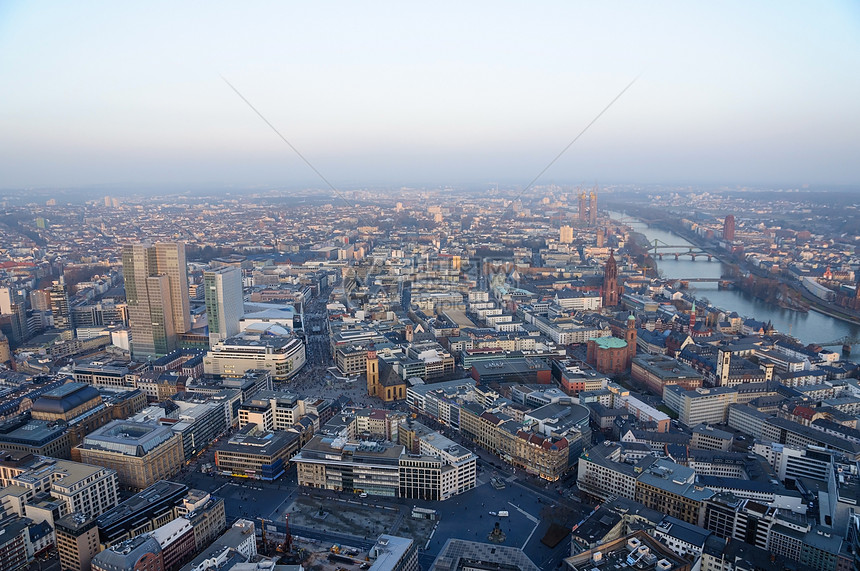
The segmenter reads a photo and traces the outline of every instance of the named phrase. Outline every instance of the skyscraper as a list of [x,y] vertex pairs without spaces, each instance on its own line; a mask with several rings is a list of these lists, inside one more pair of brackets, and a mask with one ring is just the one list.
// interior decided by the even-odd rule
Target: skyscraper
[[734,241],[735,235],[735,218],[731,213],[725,217],[724,223],[723,238],[728,242]]
[[204,296],[209,327],[210,346],[239,333],[239,322],[244,312],[243,303],[242,275],[241,270],[235,267],[225,267],[204,272]]
[[189,331],[191,323],[190,306],[184,245],[180,243],[160,243],[154,244],[140,243],[123,246],[123,271],[131,332],[132,353],[134,357],[152,357],[163,356],[176,348],[177,334]]
[[578,217],[579,222],[587,222],[587,217],[586,213],[587,211],[587,196],[585,192],[581,192],[579,196]]
[[22,291],[11,286],[2,286],[0,289],[0,317],[0,327],[8,339],[12,347],[16,347],[29,337],[29,329],[27,321],[25,299]]
[[589,198],[589,224],[594,225],[597,221],[597,186],[591,192]]
[[155,243],[156,262],[158,273],[167,275],[169,286],[174,325],[177,333],[185,333],[191,330],[190,301],[185,250],[185,244],[172,242]]
[[59,280],[53,281],[49,293],[54,324],[54,327],[59,330],[67,330],[72,328],[72,323],[67,290],[66,292],[64,277],[60,276]]

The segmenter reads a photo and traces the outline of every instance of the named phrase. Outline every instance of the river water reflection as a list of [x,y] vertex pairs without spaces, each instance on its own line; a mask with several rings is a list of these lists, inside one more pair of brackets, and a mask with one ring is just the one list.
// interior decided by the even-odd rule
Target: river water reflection
[[[692,283],[689,290],[698,299],[704,298],[717,307],[729,311],[735,311],[741,316],[754,318],[764,322],[771,321],[778,331],[792,335],[805,344],[816,342],[825,342],[847,336],[860,338],[860,325],[852,324],[812,311],[805,314],[784,309],[757,299],[737,290],[719,290],[717,283]],[[663,260],[657,260],[657,266],[664,278],[718,278],[727,270],[723,263],[716,261],[708,262],[706,258],[698,258],[692,262],[689,257],[675,260],[673,256],[664,256]],[[656,239],[667,244],[690,245],[690,242],[673,233],[649,226],[641,222],[628,222],[625,216],[625,223],[652,241]],[[853,347],[853,353],[847,358],[860,363],[860,345]],[[614,219],[620,219],[623,215],[619,213],[610,213]],[[841,347],[829,347],[833,350],[840,351]]]

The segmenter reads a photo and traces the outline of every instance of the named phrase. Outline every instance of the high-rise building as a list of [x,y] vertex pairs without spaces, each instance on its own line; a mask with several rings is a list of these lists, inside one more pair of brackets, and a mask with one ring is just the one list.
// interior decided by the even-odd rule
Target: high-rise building
[[204,296],[208,321],[210,346],[228,338],[237,335],[240,331],[239,322],[244,313],[243,304],[242,273],[238,267],[223,267],[218,269],[204,272]]
[[589,198],[589,224],[594,225],[597,221],[597,188],[595,187],[591,192]]
[[132,353],[134,357],[157,357],[165,355],[176,348],[177,334],[189,331],[191,327],[190,306],[184,243],[157,243],[153,246],[147,243],[124,245],[123,252],[123,271],[131,332]]
[[29,330],[26,313],[25,297],[22,290],[9,286],[2,286],[0,289],[0,313],[3,317],[0,323],[3,333],[7,336],[12,347],[16,347],[29,337]]
[[560,227],[560,243],[565,244],[569,244],[573,242],[573,229],[570,225],[565,225]]
[[578,220],[581,222],[587,222],[587,196],[585,192],[581,192],[579,196],[578,211]]
[[728,242],[732,242],[735,238],[735,218],[731,213],[725,217],[724,223],[723,238]]
[[617,264],[612,250],[604,267],[603,299],[602,302],[603,307],[615,307],[619,301],[619,288],[617,276]]
[[54,323],[54,327],[59,330],[67,330],[73,327],[69,305],[68,293],[67,293],[63,276],[60,276],[59,280],[54,280],[49,293]]
[[167,275],[168,279],[174,325],[177,333],[185,333],[191,330],[190,301],[187,272],[185,245],[181,243],[171,242],[155,243],[156,264],[158,273]]
[[47,311],[51,309],[50,300],[50,294],[48,289],[37,289],[30,292],[30,302],[31,308],[35,311]]

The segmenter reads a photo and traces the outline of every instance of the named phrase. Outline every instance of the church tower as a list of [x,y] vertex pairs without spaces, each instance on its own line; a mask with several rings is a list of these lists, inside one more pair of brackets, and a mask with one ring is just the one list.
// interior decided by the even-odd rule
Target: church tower
[[379,365],[376,351],[371,350],[367,352],[366,376],[367,378],[367,391],[369,396],[379,396]]
[[627,362],[629,368],[632,364],[632,360],[635,356],[637,347],[637,342],[636,319],[632,314],[627,317],[627,328],[625,334],[625,340],[627,343]]
[[603,296],[602,303],[604,307],[613,307],[617,306],[619,301],[618,297],[619,289],[617,277],[617,264],[612,250],[610,250],[610,255],[604,267]]

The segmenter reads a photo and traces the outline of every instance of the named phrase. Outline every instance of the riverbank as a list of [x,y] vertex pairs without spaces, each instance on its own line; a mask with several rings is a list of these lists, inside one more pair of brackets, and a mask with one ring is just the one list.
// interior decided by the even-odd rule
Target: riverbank
[[[797,338],[804,344],[827,342],[844,337],[860,338],[860,324],[850,320],[840,319],[839,313],[820,305],[824,312],[811,310],[805,313],[787,310],[766,302],[738,289],[720,289],[717,283],[720,277],[729,274],[732,266],[725,263],[724,257],[719,264],[700,259],[693,261],[688,257],[675,260],[673,256],[664,255],[662,260],[657,260],[658,273],[665,278],[674,280],[704,278],[707,282],[691,282],[688,294],[700,300],[702,305],[706,304],[736,313],[743,318],[751,318],[764,323],[771,322],[778,331]],[[636,233],[641,234],[652,243],[656,240],[661,243],[685,245],[689,242],[683,236],[664,230],[654,220],[650,226],[645,222],[637,219],[627,223]],[[856,351],[844,359],[860,363],[860,352]],[[615,221],[623,217],[617,209],[611,214]],[[634,242],[631,235],[627,243]],[[806,302],[815,302],[806,297]],[[836,313],[832,317],[827,313]]]
[[[692,245],[710,254],[723,264],[739,274],[745,273],[756,282],[763,280],[772,281],[771,292],[765,292],[754,283],[746,283],[746,280],[739,280],[737,284],[739,289],[769,304],[779,308],[802,313],[812,310],[820,314],[855,326],[860,325],[860,316],[844,312],[842,308],[823,305],[821,300],[810,295],[802,285],[794,281],[771,275],[762,275],[760,269],[749,265],[743,259],[723,258],[725,252],[718,253],[711,245],[703,243],[701,237],[680,226],[675,221],[657,219],[645,224],[680,237]],[[633,231],[630,237],[637,241],[637,249],[647,248],[651,245],[648,237],[641,233]],[[648,264],[649,272],[656,270],[658,264]]]
[[854,325],[860,325],[860,320],[857,319],[850,316],[846,316],[842,314],[836,313],[829,310],[821,307],[815,302],[810,302],[809,306],[810,310],[847,323]]

